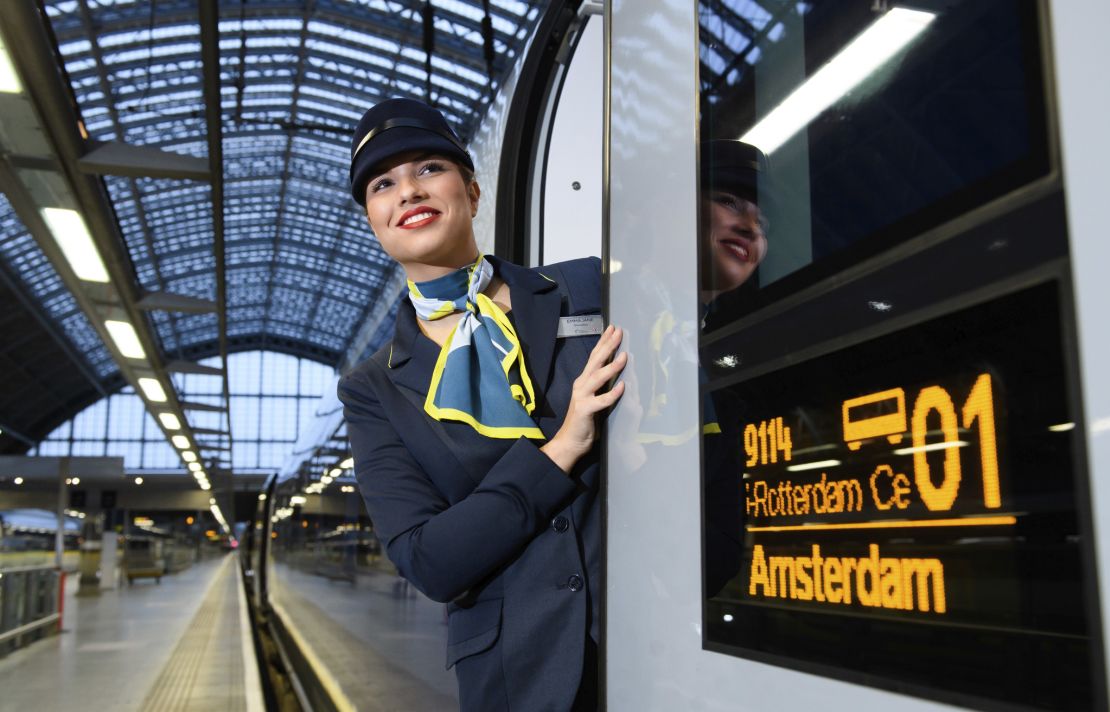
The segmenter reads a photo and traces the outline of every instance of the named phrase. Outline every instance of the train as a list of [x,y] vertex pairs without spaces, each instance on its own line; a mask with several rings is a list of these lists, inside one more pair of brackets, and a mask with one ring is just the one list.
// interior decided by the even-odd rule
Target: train
[[[1110,222],[1102,202],[1110,94],[1098,73],[1110,60],[1100,33],[1110,20],[1106,4],[1073,0],[878,0],[783,2],[638,0],[634,2],[550,2],[470,146],[489,208],[477,218],[484,250],[530,266],[594,254],[603,260],[606,320],[623,326],[638,366],[603,435],[606,518],[602,659],[603,703],[607,710],[1107,709],[1105,648],[1110,552],[1100,514],[1110,508],[1110,385],[1103,372],[1110,355],[1104,312],[1110,301]],[[452,709],[458,702],[452,673],[442,668],[446,613],[399,577],[374,531],[342,451],[323,462],[266,484],[239,551],[263,661],[282,671],[268,694],[310,709],[357,709],[376,699],[400,709]],[[737,141],[758,148],[767,254],[743,288],[706,297],[708,197],[703,191],[713,141]],[[710,544],[725,521],[738,552],[721,567]]]

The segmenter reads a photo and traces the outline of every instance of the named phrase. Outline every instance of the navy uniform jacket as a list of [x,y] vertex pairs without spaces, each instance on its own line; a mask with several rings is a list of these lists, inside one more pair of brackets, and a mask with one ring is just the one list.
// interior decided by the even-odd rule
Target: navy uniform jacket
[[[393,342],[344,377],[339,385],[359,486],[377,534],[400,573],[431,599],[448,603],[447,667],[456,666],[462,710],[568,711],[579,687],[587,634],[597,641],[600,518],[597,494],[599,472],[597,448],[581,460],[569,477],[538,449],[543,441],[487,438],[464,423],[436,421],[424,413],[423,404],[440,347],[420,332],[411,303],[402,301]],[[532,270],[491,258],[497,274],[510,288],[513,318],[538,399],[533,417],[547,438],[554,437],[568,408],[573,380],[580,374],[598,336],[556,338],[559,317],[600,312],[600,260],[591,257]]]

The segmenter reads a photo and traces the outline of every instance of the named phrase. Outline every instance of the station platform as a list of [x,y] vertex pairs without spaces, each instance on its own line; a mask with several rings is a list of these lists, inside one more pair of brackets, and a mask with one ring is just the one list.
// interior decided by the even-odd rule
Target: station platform
[[263,697],[251,642],[249,624],[234,554],[201,562],[181,572],[164,576],[158,584],[151,578],[102,592],[97,596],[78,596],[75,576],[66,581],[63,632],[36,642],[0,660],[0,710],[60,710],[101,709],[105,710],[232,711],[261,712]]

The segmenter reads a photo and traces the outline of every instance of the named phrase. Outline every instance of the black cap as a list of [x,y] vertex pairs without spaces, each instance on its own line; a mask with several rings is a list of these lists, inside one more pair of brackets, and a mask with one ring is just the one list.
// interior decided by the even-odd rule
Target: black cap
[[375,168],[385,160],[397,154],[414,151],[425,151],[444,155],[454,159],[473,171],[473,163],[465,147],[450,127],[444,117],[434,108],[417,100],[397,98],[383,101],[370,108],[363,116],[354,133],[352,142],[350,176],[352,196],[361,206],[365,203],[366,184]]
[[701,157],[702,187],[706,190],[723,190],[737,195],[756,204],[760,204],[760,198],[767,199],[767,174],[768,160],[764,153],[754,146],[737,140],[717,139],[703,142],[701,146]]

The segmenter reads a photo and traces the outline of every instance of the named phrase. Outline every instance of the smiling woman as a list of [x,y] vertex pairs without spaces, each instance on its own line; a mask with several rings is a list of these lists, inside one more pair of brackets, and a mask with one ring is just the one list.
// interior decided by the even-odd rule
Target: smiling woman
[[398,571],[431,599],[448,603],[447,663],[457,671],[460,703],[463,710],[596,710],[600,526],[596,416],[620,399],[624,383],[606,387],[624,368],[626,355],[616,355],[622,332],[613,327],[558,337],[561,320],[600,312],[600,261],[591,259],[548,265],[542,273],[479,254],[472,225],[481,194],[469,154],[437,110],[414,100],[392,99],[371,107],[358,126],[352,144],[351,187],[383,249],[405,269],[410,299],[401,304],[393,340],[339,383],[359,486],[376,531]]

